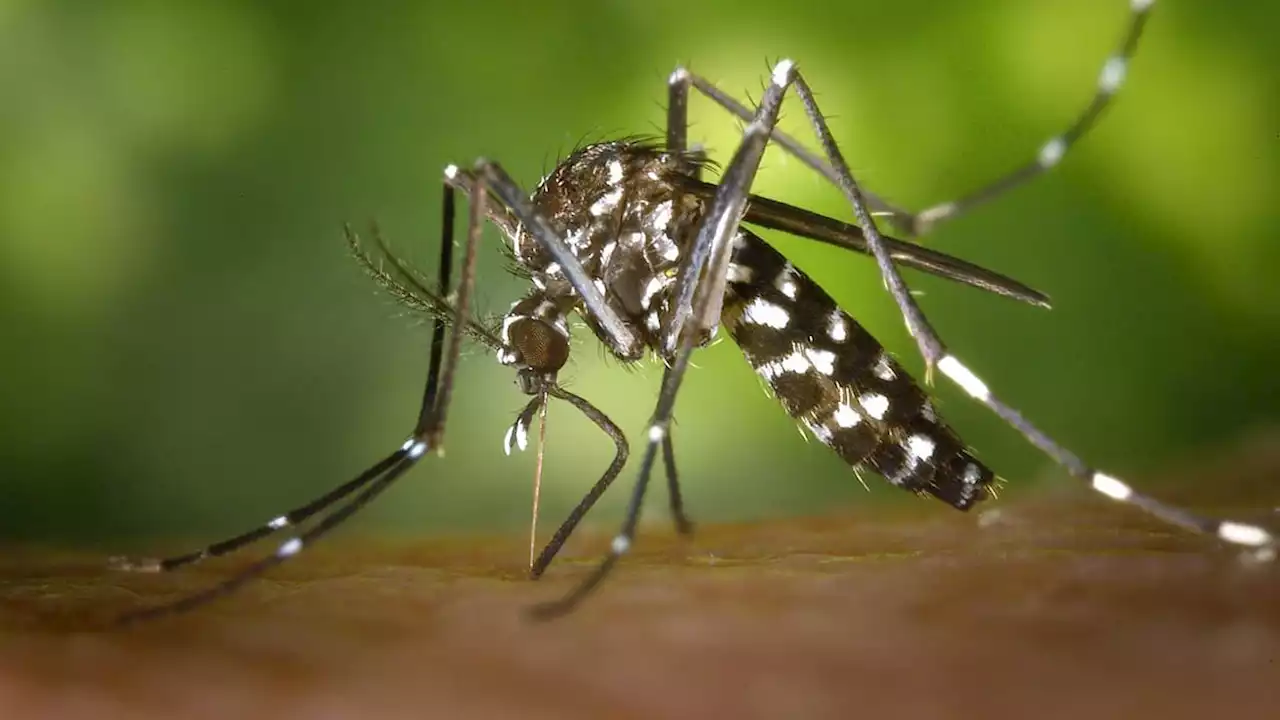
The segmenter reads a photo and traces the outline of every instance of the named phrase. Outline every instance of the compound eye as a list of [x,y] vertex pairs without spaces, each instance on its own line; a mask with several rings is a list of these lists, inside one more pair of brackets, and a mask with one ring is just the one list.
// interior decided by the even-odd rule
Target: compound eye
[[522,318],[510,323],[507,332],[510,345],[519,355],[527,367],[540,374],[554,374],[567,362],[569,354],[569,338],[554,324],[545,320],[530,318]]

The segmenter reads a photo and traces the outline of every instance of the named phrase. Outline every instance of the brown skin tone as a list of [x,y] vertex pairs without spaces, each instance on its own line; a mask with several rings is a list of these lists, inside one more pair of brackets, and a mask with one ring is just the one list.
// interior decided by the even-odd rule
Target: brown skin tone
[[[190,614],[126,631],[95,631],[111,614],[207,585],[236,563],[209,563],[164,577],[103,572],[99,558],[31,550],[7,552],[0,573],[0,709],[14,718],[269,718],[672,717],[1275,718],[1280,710],[1280,566],[1249,567],[1211,541],[1179,533],[1066,484],[989,503],[968,516],[925,501],[903,509],[845,509],[823,517],[701,527],[692,541],[679,540],[655,516],[618,574],[576,614],[551,624],[529,623],[520,611],[568,589],[607,545],[608,530],[575,538],[541,582],[527,582],[520,536],[393,543],[336,538],[228,599]],[[1166,477],[1164,496],[1215,509],[1233,508],[1261,517],[1280,500],[1280,437],[1268,436]]]

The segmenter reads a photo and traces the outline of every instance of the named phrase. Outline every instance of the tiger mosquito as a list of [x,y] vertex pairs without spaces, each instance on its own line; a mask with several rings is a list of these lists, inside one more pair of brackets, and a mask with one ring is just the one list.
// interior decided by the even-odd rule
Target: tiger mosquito
[[[348,228],[348,238],[359,262],[394,296],[434,318],[426,385],[417,423],[405,443],[351,481],[248,532],[185,555],[137,561],[117,560],[119,568],[159,573],[227,553],[328,511],[310,528],[285,540],[274,551],[207,590],[125,615],[125,623],[187,610],[223,596],[310,546],[374,499],[429,452],[441,450],[462,340],[479,341],[516,372],[518,385],[531,399],[508,430],[505,449],[524,448],[533,418],[552,397],[571,403],[615,442],[615,459],[551,539],[530,570],[539,577],[584,515],[618,475],[630,452],[624,434],[602,411],[556,384],[557,372],[569,361],[569,317],[576,312],[615,358],[633,364],[652,352],[666,366],[624,520],[600,564],[563,597],[532,607],[534,617],[552,617],[570,611],[594,590],[632,546],[648,484],[661,451],[675,524],[684,533],[692,527],[683,511],[671,431],[675,401],[694,350],[710,343],[722,324],[786,411],[854,468],[869,467],[897,486],[966,511],[992,494],[994,474],[940,417],[927,394],[860,324],[841,309],[825,291],[743,223],[781,231],[871,255],[925,362],[926,381],[936,370],[1007,423],[1074,477],[1107,498],[1142,509],[1168,523],[1274,558],[1277,537],[1258,525],[1201,516],[1138,492],[1123,480],[1092,467],[1027,421],[948,348],[926,319],[898,271],[907,266],[1037,306],[1049,307],[1046,296],[1003,275],[880,232],[875,217],[885,215],[902,236],[918,236],[1050,170],[1094,126],[1121,86],[1155,0],[1132,0],[1123,40],[1103,65],[1091,101],[1064,131],[1050,138],[1027,164],[964,196],[913,214],[860,189],[839,150],[805,78],[790,59],[776,63],[757,107],[749,108],[682,66],[669,75],[665,144],[634,138],[591,144],[572,153],[527,195],[497,162],[479,158],[470,170],[449,166],[444,172],[441,259],[435,287],[375,238],[391,269],[375,259]],[[750,194],[767,143],[773,142],[839,188],[855,215],[852,224]],[[481,226],[494,223],[511,246],[507,250],[534,287],[493,328],[469,315]],[[687,144],[687,109],[691,89],[746,123],[741,141],[716,185],[700,179],[708,158]],[[787,91],[797,95],[823,153],[815,154],[775,126]],[[470,201],[459,284],[451,286],[455,194]]]

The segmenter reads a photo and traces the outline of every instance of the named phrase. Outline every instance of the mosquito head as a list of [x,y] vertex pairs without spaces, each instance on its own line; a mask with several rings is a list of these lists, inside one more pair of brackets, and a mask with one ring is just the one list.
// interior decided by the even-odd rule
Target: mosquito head
[[514,304],[504,318],[502,329],[503,348],[498,351],[499,362],[517,368],[517,381],[523,393],[535,395],[548,382],[552,382],[569,357],[569,335],[566,320],[567,309],[540,292],[536,292]]

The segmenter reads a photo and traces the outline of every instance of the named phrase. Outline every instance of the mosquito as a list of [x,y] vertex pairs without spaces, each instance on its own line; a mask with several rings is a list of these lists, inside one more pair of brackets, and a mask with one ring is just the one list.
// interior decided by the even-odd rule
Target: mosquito
[[[557,374],[570,358],[569,317],[577,314],[613,357],[630,364],[653,354],[665,367],[623,523],[601,562],[566,595],[532,609],[542,619],[570,611],[599,586],[634,543],[642,505],[661,452],[676,526],[686,532],[692,529],[681,500],[671,428],[676,400],[694,350],[708,344],[722,326],[787,413],[855,469],[871,468],[893,485],[966,511],[992,495],[994,472],[976,458],[938,413],[925,390],[829,294],[747,226],[777,230],[871,255],[925,362],[927,381],[935,370],[996,414],[1083,484],[1111,500],[1133,505],[1173,525],[1249,549],[1264,560],[1275,556],[1276,537],[1261,526],[1199,515],[1141,493],[1121,479],[1094,468],[1041,431],[1005,402],[945,344],[924,316],[898,270],[909,267],[1036,306],[1049,306],[1045,295],[993,271],[880,232],[875,217],[884,216],[908,239],[971,210],[1049,170],[1093,127],[1121,87],[1154,0],[1130,0],[1130,17],[1120,45],[1103,64],[1092,99],[1065,130],[1046,141],[1027,164],[962,197],[913,214],[862,190],[837,146],[806,79],[790,59],[775,63],[758,105],[747,107],[683,66],[669,76],[665,141],[626,138],[576,149],[528,194],[495,162],[481,158],[468,169],[450,166],[444,172],[440,274],[433,285],[377,242],[390,267],[378,262],[351,231],[347,234],[358,260],[391,293],[434,318],[426,385],[417,422],[404,443],[353,480],[255,529],[188,555],[118,563],[129,570],[166,571],[229,552],[324,513],[310,528],[287,539],[270,554],[200,593],[126,615],[131,621],[191,609],[232,591],[319,540],[383,492],[426,455],[442,448],[463,338],[479,341],[516,372],[519,387],[532,398],[508,431],[507,444],[524,448],[532,419],[553,398],[569,402],[615,442],[615,460],[565,521],[533,564],[531,576],[539,577],[584,515],[617,476],[629,453],[625,436],[599,409],[556,384]],[[840,188],[852,212],[854,223],[827,217],[750,193],[764,150],[771,141]],[[484,223],[497,225],[530,289],[492,328],[470,316],[476,254]],[[716,185],[701,178],[710,160],[687,143],[687,107],[692,90],[745,123],[742,138]],[[819,156],[775,127],[787,92],[795,94],[821,147]],[[456,194],[470,202],[458,284],[451,285]]]

